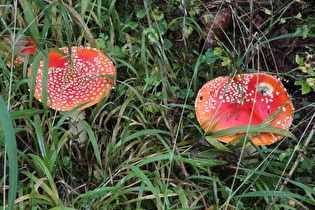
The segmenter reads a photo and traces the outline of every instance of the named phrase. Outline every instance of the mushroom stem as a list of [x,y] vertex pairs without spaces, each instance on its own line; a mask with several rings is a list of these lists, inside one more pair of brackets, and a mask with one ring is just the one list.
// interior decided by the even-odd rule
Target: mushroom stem
[[[82,144],[86,142],[88,138],[87,133],[85,128],[81,122],[85,117],[85,111],[81,110],[76,110],[70,114],[69,117],[69,128],[71,131],[70,136],[71,134],[71,138],[73,141],[77,141],[80,144]],[[63,115],[67,112],[65,111],[61,111],[59,112]]]
[[240,152],[241,159],[240,157],[240,163],[243,165],[247,165],[253,163],[259,162],[259,158],[257,156],[259,153],[257,149],[257,147],[260,147],[262,149],[267,149],[266,145],[259,145],[255,146],[252,144],[245,144],[240,148],[236,149]]
[[242,165],[246,165],[252,163],[258,162],[260,160],[257,158],[249,158],[252,156],[257,152],[256,148],[252,145],[245,145],[240,149],[241,155],[242,156],[241,163]]

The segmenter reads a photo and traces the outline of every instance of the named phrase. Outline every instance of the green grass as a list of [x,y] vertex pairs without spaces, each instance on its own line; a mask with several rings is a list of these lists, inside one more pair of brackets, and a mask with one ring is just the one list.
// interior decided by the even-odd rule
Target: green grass
[[[0,89],[0,155],[3,167],[0,206],[10,209],[231,209],[267,209],[272,204],[274,209],[293,209],[299,207],[310,209],[315,206],[314,153],[315,137],[309,136],[314,122],[314,91],[304,95],[298,90],[302,87],[291,84],[290,89],[296,107],[294,124],[289,131],[273,130],[266,125],[267,132],[280,133],[286,136],[283,140],[266,148],[258,148],[257,156],[262,161],[239,166],[238,161],[241,157],[233,145],[223,145],[230,153],[217,149],[203,141],[205,134],[195,117],[194,103],[198,90],[208,81],[218,76],[261,71],[276,73],[281,78],[305,81],[292,72],[276,72],[266,60],[265,48],[269,50],[272,43],[292,38],[307,40],[315,35],[307,21],[292,17],[291,10],[305,15],[314,11],[300,9],[300,3],[292,2],[271,18],[266,27],[256,31],[257,39],[248,40],[249,35],[248,16],[250,5],[232,5],[234,20],[229,39],[220,43],[217,48],[206,50],[205,36],[198,18],[202,14],[212,11],[199,1],[170,1],[142,0],[116,1],[104,0],[60,2],[21,0],[1,9],[1,37],[10,36],[15,38],[14,34],[25,34],[33,38],[38,47],[35,57],[27,56],[24,64],[12,68],[4,65],[7,61],[13,61],[16,52],[1,56]],[[50,50],[66,46],[85,46],[96,47],[107,55],[113,62],[117,71],[116,85],[109,95],[97,104],[86,109],[86,118],[82,123],[87,132],[89,139],[85,146],[69,139],[71,131],[67,117],[52,109],[33,98],[35,72],[29,79],[27,73],[31,63],[34,70]],[[310,31],[299,30],[284,34],[277,33],[279,28],[287,26],[281,24],[282,18],[309,27]],[[307,57],[296,66],[302,67],[310,61],[303,48],[299,55]],[[261,8],[276,12],[280,5],[275,3]],[[222,132],[237,132],[244,128],[233,128]],[[48,68],[45,68],[43,81],[47,81]],[[305,76],[314,77],[311,67]],[[288,55],[294,64],[295,53]],[[292,177],[287,177],[291,169],[293,173]],[[253,126],[254,131],[262,128]]]
[[[1,96],[0,98],[0,106],[2,111],[0,117],[0,123],[1,127],[0,127],[3,134],[4,146],[4,152],[7,156],[4,157],[4,161],[3,168],[4,172],[2,173],[7,174],[6,169],[7,165],[6,162],[10,163],[8,167],[9,182],[7,184],[5,179],[4,179],[0,182],[4,185],[3,192],[3,200],[7,199],[6,198],[6,190],[5,185],[10,186],[8,192],[8,200],[7,202],[8,208],[13,208],[13,206],[17,189],[18,183],[18,159],[17,150],[16,139],[14,135],[14,130],[9,113],[6,106],[5,102]],[[6,160],[7,157],[7,162]]]

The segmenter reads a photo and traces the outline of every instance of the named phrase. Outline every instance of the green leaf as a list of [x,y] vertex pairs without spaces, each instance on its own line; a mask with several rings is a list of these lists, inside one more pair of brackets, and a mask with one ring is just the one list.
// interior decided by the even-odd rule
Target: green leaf
[[302,59],[298,54],[295,56],[295,60],[298,65],[303,65],[304,63],[303,57]]
[[179,98],[183,99],[190,98],[194,96],[193,90],[191,89],[183,88],[185,89],[181,89],[179,92]]
[[265,7],[264,12],[268,15],[272,15],[272,11],[266,8]]
[[9,169],[9,184],[8,201],[7,206],[8,204],[8,209],[13,209],[14,203],[16,197],[18,181],[18,165],[17,146],[16,142],[15,133],[9,113],[7,110],[7,107],[5,102],[2,97],[1,95],[0,97],[0,127],[1,127],[0,131],[3,132],[5,143],[6,152],[8,157]]
[[223,62],[222,60],[221,64],[222,66],[226,66],[230,64],[231,62],[231,60],[227,57],[222,57]]
[[[47,179],[48,183],[48,185],[45,181],[40,184],[40,186],[49,196],[53,203],[52,205],[58,205],[59,198],[59,194],[54,180],[52,175],[47,166],[47,162],[43,161],[43,159],[34,154],[28,154],[28,156],[32,159],[33,163],[37,169],[37,170],[42,172],[41,175]],[[25,174],[31,178],[34,182],[39,182],[40,178],[34,177],[36,176],[32,174],[27,171],[23,171],[24,173]]]
[[315,84],[315,78],[307,78],[306,81],[312,88]]
[[310,67],[308,68],[307,69],[307,73],[312,76],[315,76],[315,68],[314,67]]
[[289,156],[293,154],[291,153],[295,151],[291,148],[288,148],[290,149],[286,149],[288,150],[282,153],[278,156],[280,161],[282,162],[284,159],[284,158]]
[[11,119],[16,119],[27,118],[32,117],[36,115],[40,114],[44,112],[44,110],[34,109],[28,109],[30,110],[25,110],[15,111],[10,113]]
[[158,136],[160,134],[169,135],[173,135],[175,134],[166,131],[154,129],[150,129],[148,130],[143,130],[132,134],[124,138],[118,142],[117,143],[114,148],[115,150],[123,144],[130,141],[130,140],[141,137],[141,136],[150,134],[151,135],[156,135]]
[[159,206],[163,206],[163,203],[159,195],[159,191],[157,190],[160,188],[155,187],[151,181],[148,177],[144,172],[144,171],[137,167],[132,165],[125,166],[129,168],[134,172],[132,173],[134,173],[141,178],[141,179],[152,193],[154,196]]
[[223,49],[219,47],[216,47],[214,50],[214,55],[219,55],[220,57],[223,53]]
[[145,17],[146,13],[146,10],[141,10],[136,13],[137,18],[141,19]]
[[298,19],[302,18],[302,16],[300,12],[295,16],[294,17]]
[[301,33],[304,40],[309,34],[309,29],[307,25],[303,25],[303,26],[297,28],[296,32],[294,33],[299,34]]
[[139,25],[139,23],[138,22],[130,21],[125,25],[127,25],[132,29],[136,29]]
[[209,135],[210,136],[205,136],[206,139],[212,146],[221,151],[231,152],[231,150],[229,149],[220,142],[219,141],[218,139],[214,137]]
[[211,167],[219,165],[224,165],[229,163],[225,160],[213,159],[209,159],[195,158],[191,159],[179,156],[174,156],[175,161],[176,160],[179,160],[192,165],[198,167],[203,168],[207,167]]
[[149,85],[155,86],[159,84],[160,82],[159,76],[155,74],[154,74],[149,77],[144,79],[145,82]]
[[101,159],[101,152],[98,145],[96,138],[93,131],[92,130],[91,126],[85,121],[83,120],[81,121],[80,121],[86,130],[88,134],[89,138],[93,148],[93,152],[100,167],[101,166],[103,165]]
[[309,84],[308,83],[301,80],[297,80],[299,81],[295,81],[294,84],[295,85],[299,85],[303,86],[301,88],[302,94],[306,94],[310,92],[311,90],[311,88]]
[[36,16],[37,15],[32,8],[33,6],[31,2],[26,0],[20,0],[19,3],[21,4],[21,8],[23,8],[24,19],[26,23],[27,27],[26,27],[29,33],[36,43],[41,43],[39,39],[41,37],[38,29],[37,22],[38,21],[34,21],[37,19]]
[[163,39],[164,45],[163,44],[164,50],[168,50],[173,46],[173,42],[168,39]]
[[145,34],[148,38],[151,43],[157,43],[159,38],[158,34],[154,28],[147,28],[143,30],[143,34]]
[[151,16],[154,20],[159,21],[161,21],[164,17],[164,13],[161,11],[157,9],[155,9],[151,11]]
[[221,58],[220,52],[219,52],[221,48],[217,48],[213,49],[212,48],[208,49],[205,53],[205,54],[202,58],[202,62],[207,62],[205,63],[209,65],[215,63],[217,60]]

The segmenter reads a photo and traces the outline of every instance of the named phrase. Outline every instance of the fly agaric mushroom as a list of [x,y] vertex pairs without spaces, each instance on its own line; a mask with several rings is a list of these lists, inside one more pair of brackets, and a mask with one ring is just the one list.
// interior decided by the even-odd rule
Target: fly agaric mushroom
[[[226,76],[219,77],[212,80],[207,83],[200,89],[195,102],[196,117],[204,130],[214,132],[238,126],[253,125],[258,125],[264,122],[268,117],[272,118],[269,126],[272,126],[284,129],[288,129],[292,122],[294,109],[290,98],[284,87],[278,79],[268,74],[262,73],[235,75],[234,77]],[[282,138],[280,134],[266,133],[262,133],[252,136],[251,140],[254,145],[266,145],[274,143]],[[247,135],[244,133],[234,134],[234,135],[218,137],[218,140],[228,143],[238,137]],[[277,115],[273,117],[272,114]]]
[[[15,36],[18,39],[14,44],[11,36],[8,36],[3,39],[2,40],[3,47],[4,49],[2,51],[3,54],[11,51],[13,46],[14,52],[14,54],[18,55],[21,54],[25,55],[27,54],[34,55],[36,51],[36,44],[31,37],[29,37],[25,35],[20,35],[19,37]],[[13,66],[17,66],[24,62],[24,57],[22,56],[18,56],[16,57],[15,57]],[[10,67],[11,66],[11,62],[7,62],[6,65]]]
[[[68,111],[83,103],[87,103],[78,110],[74,112],[70,117],[78,123],[76,128],[79,132],[73,132],[74,136],[80,132],[78,140],[81,143],[86,141],[86,133],[81,131],[85,130],[83,126],[79,121],[84,114],[79,110],[81,110],[97,103],[109,93],[114,84],[114,77],[117,75],[113,64],[107,56],[95,49],[83,47],[72,47],[69,54],[69,47],[59,48],[65,54],[63,55],[53,51],[48,53],[48,86],[47,91],[48,95],[47,102],[47,106],[60,111]],[[40,101],[42,101],[42,86],[44,66],[44,60],[42,60],[39,65],[39,66],[36,78],[36,83],[34,96]],[[28,72],[28,76],[31,77],[32,66]]]

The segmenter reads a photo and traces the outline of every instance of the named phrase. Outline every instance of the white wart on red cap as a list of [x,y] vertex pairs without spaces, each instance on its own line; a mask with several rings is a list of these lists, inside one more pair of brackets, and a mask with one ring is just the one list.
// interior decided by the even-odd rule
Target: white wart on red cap
[[[196,115],[199,122],[205,131],[215,132],[224,129],[246,125],[256,125],[260,124],[279,109],[281,109],[279,114],[271,121],[269,125],[285,129],[289,128],[292,122],[294,109],[290,97],[281,83],[277,78],[268,74],[258,73],[250,74],[235,75],[234,77],[226,76],[216,78],[208,82],[200,89],[196,99],[195,106]],[[281,139],[283,136],[269,133],[261,133],[250,140],[256,145],[262,145],[271,144]],[[222,137],[217,139],[224,142],[229,142],[237,137],[246,135],[245,133]]]
[[[91,106],[99,102],[103,97],[107,95],[114,84],[114,77],[117,75],[113,64],[108,57],[96,49],[81,47],[71,47],[71,56],[66,56],[53,51],[48,53],[48,89],[47,91],[49,95],[47,100],[48,106],[54,109],[62,111],[67,111],[83,103],[88,102],[88,104],[84,105],[81,109]],[[42,101],[42,83],[44,63],[43,59],[40,63],[36,79],[35,96],[38,100]],[[69,55],[69,47],[59,48],[64,54]],[[30,77],[32,67],[29,70],[28,74]]]

